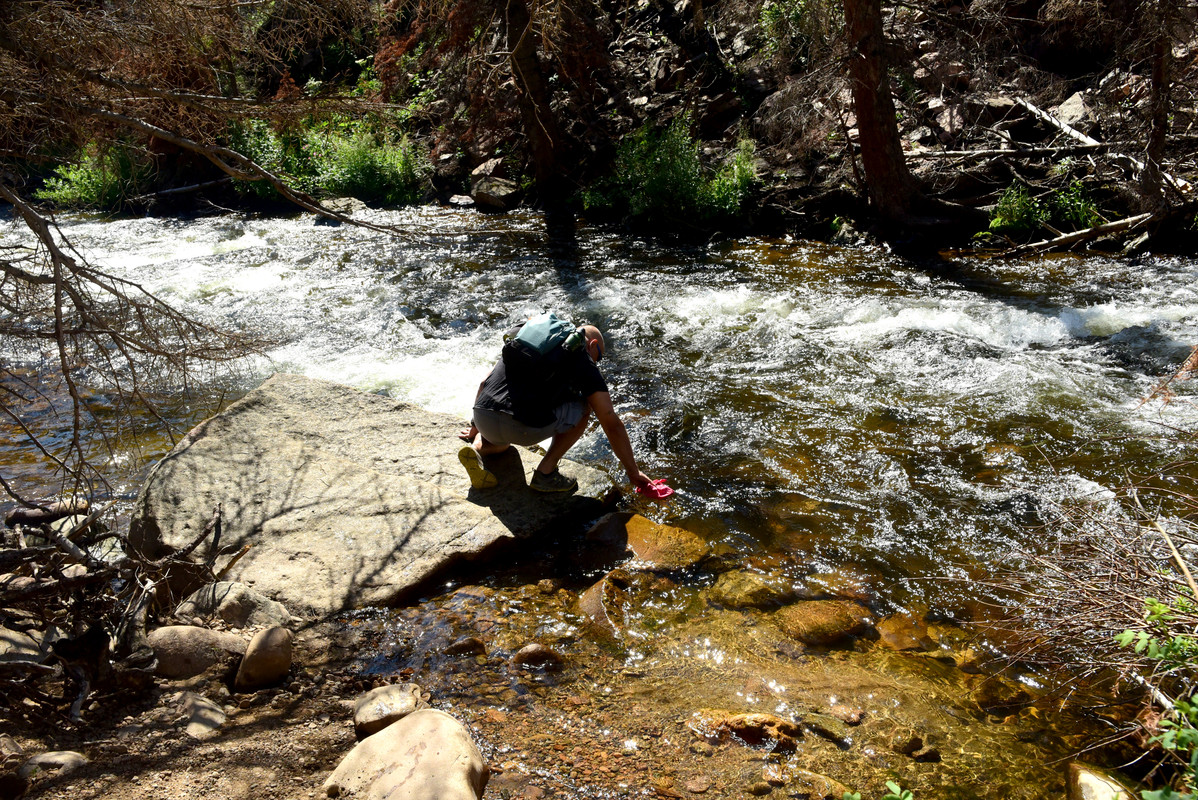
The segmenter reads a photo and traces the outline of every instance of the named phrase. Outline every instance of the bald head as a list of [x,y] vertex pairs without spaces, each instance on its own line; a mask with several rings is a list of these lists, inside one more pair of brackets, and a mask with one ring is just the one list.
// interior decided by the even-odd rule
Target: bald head
[[582,326],[582,329],[586,343],[586,349],[593,360],[597,363],[602,357],[606,349],[605,342],[602,334],[598,328],[593,325],[587,324]]

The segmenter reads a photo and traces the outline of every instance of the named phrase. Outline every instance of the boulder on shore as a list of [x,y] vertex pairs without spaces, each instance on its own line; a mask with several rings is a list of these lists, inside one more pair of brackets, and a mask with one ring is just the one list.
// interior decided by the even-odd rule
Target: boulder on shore
[[250,691],[279,683],[288,675],[292,664],[292,636],[289,630],[283,627],[276,626],[259,631],[250,641],[237,671],[234,684],[239,691]]
[[[130,528],[130,543],[137,553],[155,558],[189,544],[222,504],[221,552],[252,545],[228,576],[283,604],[294,613],[324,617],[352,607],[393,604],[448,565],[462,558],[477,558],[518,537],[543,532],[568,517],[594,517],[611,482],[599,471],[563,461],[564,471],[579,478],[580,491],[565,497],[540,495],[527,488],[528,478],[540,457],[518,447],[486,461],[501,483],[495,489],[473,490],[458,459],[460,419],[340,385],[293,375],[277,374],[222,413],[197,426],[153,468],[137,500]],[[201,560],[211,556],[209,540],[194,553]]]
[[359,797],[392,800],[419,800],[423,798],[437,798],[441,800],[476,800],[481,797],[489,777],[489,768],[467,730],[455,718],[439,710],[428,708],[415,711],[357,744],[326,780],[324,790],[328,797]]
[[283,605],[263,596],[241,583],[222,581],[204,586],[185,599],[174,612],[177,618],[187,618],[216,616],[234,628],[244,628],[258,625],[287,626],[293,623],[290,614]]
[[148,643],[157,658],[157,675],[172,679],[183,679],[199,675],[218,663],[244,655],[247,643],[239,635],[192,626],[175,625],[157,628],[148,634]]

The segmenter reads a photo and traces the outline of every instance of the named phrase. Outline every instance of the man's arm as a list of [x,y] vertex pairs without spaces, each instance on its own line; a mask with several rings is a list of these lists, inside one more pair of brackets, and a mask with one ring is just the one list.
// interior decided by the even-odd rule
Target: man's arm
[[649,484],[650,480],[638,467],[626,429],[622,421],[614,409],[609,392],[599,391],[592,394],[585,399],[605,432],[612,450],[624,468],[629,479],[635,487],[643,487]]

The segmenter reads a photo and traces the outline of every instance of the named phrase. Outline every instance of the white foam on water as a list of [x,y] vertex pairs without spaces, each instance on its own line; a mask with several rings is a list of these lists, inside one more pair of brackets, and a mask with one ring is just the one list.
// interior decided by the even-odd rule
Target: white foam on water
[[1072,335],[1080,337],[1093,336],[1112,336],[1128,329],[1167,326],[1177,323],[1198,320],[1198,304],[1171,304],[1162,306],[1141,304],[1125,304],[1112,302],[1083,308],[1067,309],[1060,313],[1061,321],[1069,330]]

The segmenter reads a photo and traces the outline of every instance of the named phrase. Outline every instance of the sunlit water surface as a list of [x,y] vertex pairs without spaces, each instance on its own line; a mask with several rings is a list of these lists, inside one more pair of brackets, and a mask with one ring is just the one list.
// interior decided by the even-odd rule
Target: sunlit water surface
[[[1181,402],[1140,404],[1158,380],[1181,362],[1198,339],[1198,265],[1185,260],[1058,257],[1020,261],[965,259],[934,265],[911,263],[877,248],[848,249],[799,241],[745,239],[703,247],[676,247],[584,227],[573,241],[547,242],[539,216],[486,217],[472,212],[422,209],[365,213],[364,218],[412,230],[398,237],[302,217],[262,218],[232,214],[188,219],[63,219],[62,231],[91,261],[204,318],[223,325],[261,328],[285,342],[243,376],[234,391],[244,391],[275,370],[343,382],[467,419],[478,383],[497,355],[505,327],[545,308],[602,327],[609,341],[603,368],[645,471],[676,488],[676,500],[656,517],[699,531],[800,580],[815,573],[855,571],[883,584],[882,601],[902,605],[918,600],[949,613],[978,592],[971,582],[1019,551],[1035,547],[1049,503],[1101,493],[1165,456],[1172,445],[1135,436],[1193,423],[1195,412],[1181,383]],[[571,455],[622,475],[601,433],[593,430]],[[132,491],[146,457],[156,457],[170,441],[159,433],[143,441],[149,451],[120,463],[124,492]],[[0,442],[0,459],[19,464],[21,442]],[[175,410],[182,430],[202,411],[182,403]],[[10,220],[3,230],[3,243],[24,236]]]
[[[633,576],[623,648],[615,651],[584,633],[576,596],[597,575],[581,574],[573,552],[537,551],[508,571],[394,612],[364,612],[345,623],[364,637],[360,667],[365,674],[414,676],[473,727],[489,758],[511,777],[530,773],[579,798],[651,793],[661,769],[715,781],[714,791],[738,791],[762,775],[730,749],[698,764],[687,749],[689,712],[708,705],[803,715],[849,696],[872,705],[849,752],[816,737],[782,767],[818,770],[880,795],[883,781],[897,775],[920,796],[1047,798],[1063,792],[1063,759],[1093,739],[1074,723],[1046,724],[1035,708],[1005,719],[981,713],[971,699],[979,678],[956,669],[943,653],[969,646],[966,623],[1009,603],[986,584],[993,575],[1052,542],[1053,509],[1059,502],[1105,498],[1126,479],[1181,453],[1172,431],[1198,422],[1189,383],[1177,383],[1174,403],[1141,402],[1198,342],[1198,264],[1178,259],[1053,258],[912,263],[877,248],[843,248],[790,240],[744,239],[702,247],[669,246],[583,226],[573,240],[548,241],[538,215],[489,217],[466,211],[419,209],[361,216],[410,230],[405,237],[322,223],[313,217],[261,218],[234,214],[186,219],[63,219],[61,230],[92,261],[207,321],[265,331],[283,343],[245,369],[189,395],[162,393],[177,434],[278,370],[332,380],[467,418],[479,382],[494,361],[507,326],[544,309],[600,326],[608,338],[603,368],[644,470],[678,490],[673,502],[646,513],[707,537],[727,561],[816,592],[826,587],[866,599],[877,614],[912,608],[931,620],[943,652],[924,658],[869,647],[812,657],[779,640],[764,614],[723,610],[705,595],[715,576]],[[171,447],[171,435],[152,428],[124,443],[110,466],[114,494],[129,502],[148,463]],[[560,683],[512,675],[505,658],[529,640],[552,642],[580,664]],[[11,426],[0,441],[5,474],[30,495],[55,491]],[[931,730],[945,762],[916,771],[889,746],[895,725]],[[560,767],[536,764],[544,730],[591,754]],[[592,430],[571,456],[623,477],[602,434]],[[447,654],[448,644],[461,635],[484,635],[491,657],[475,661]],[[609,745],[619,769],[593,771],[594,754]],[[10,219],[0,230],[0,246],[25,239]],[[53,405],[42,404],[40,423],[53,419]],[[29,357],[30,376],[46,366]]]

